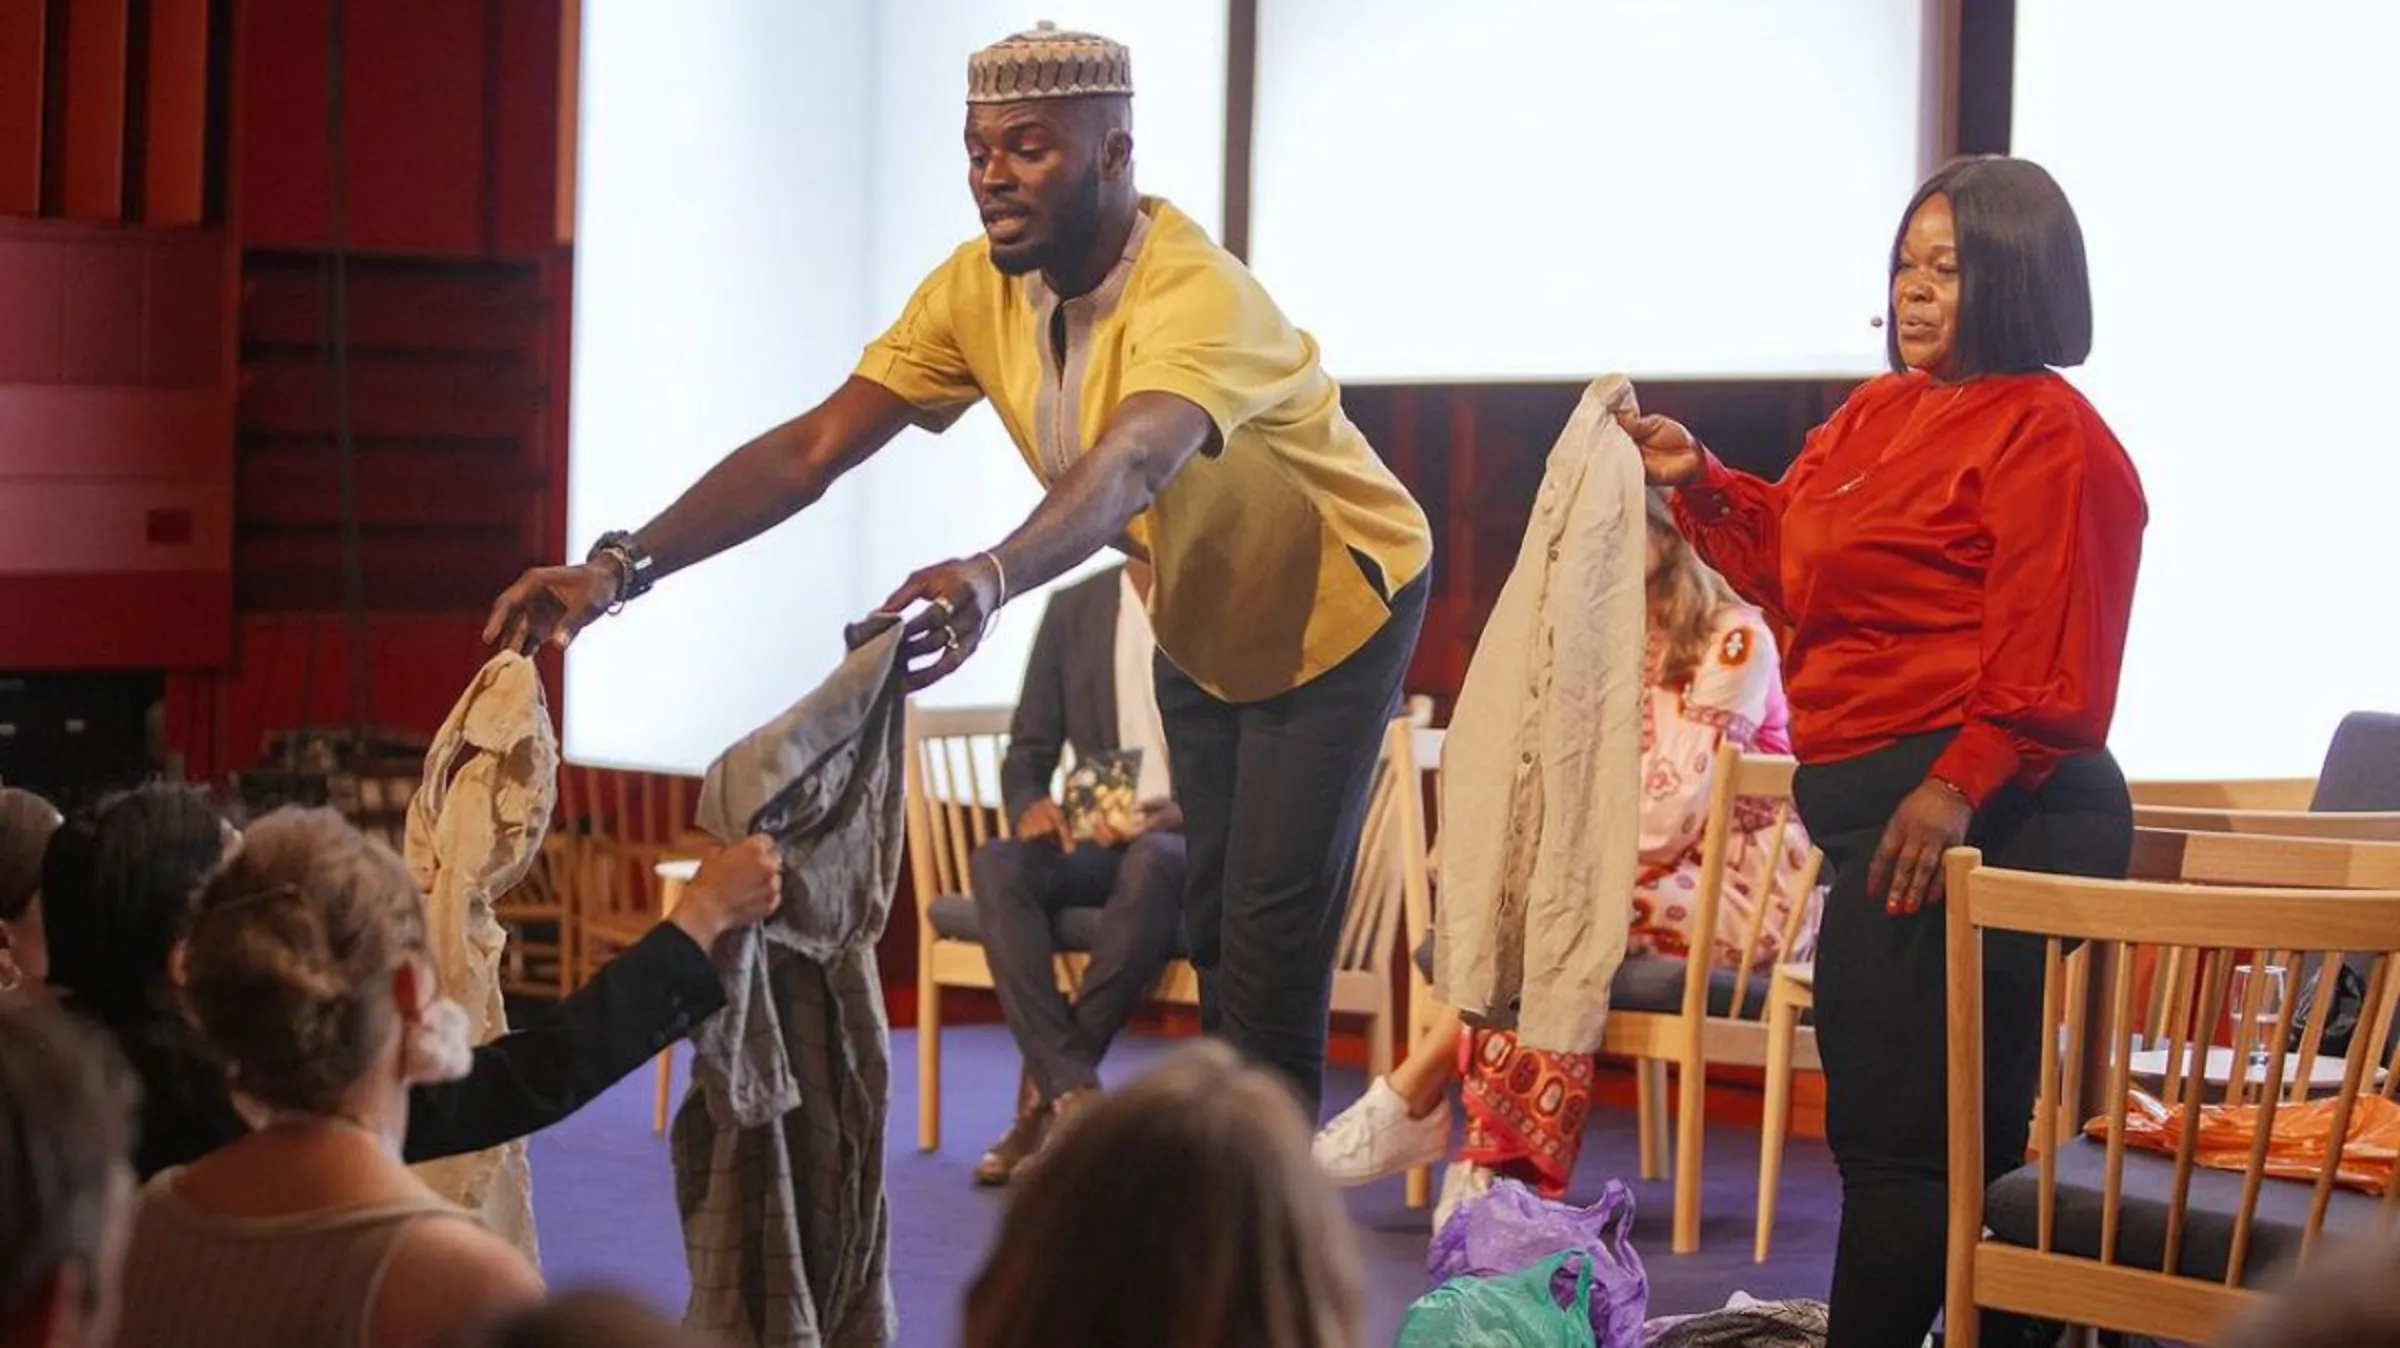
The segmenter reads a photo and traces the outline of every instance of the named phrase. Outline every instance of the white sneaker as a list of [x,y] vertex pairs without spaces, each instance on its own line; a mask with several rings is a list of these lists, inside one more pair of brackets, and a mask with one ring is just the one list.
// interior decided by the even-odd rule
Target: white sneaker
[[1488,1167],[1478,1164],[1459,1162],[1446,1167],[1440,1195],[1433,1211],[1432,1230],[1438,1235],[1456,1209],[1468,1201],[1489,1193],[1496,1173]]
[[1452,1127],[1452,1110],[1446,1098],[1423,1118],[1411,1118],[1406,1102],[1392,1090],[1386,1079],[1378,1078],[1360,1099],[1323,1127],[1314,1140],[1313,1152],[1318,1165],[1337,1186],[1354,1187],[1399,1174],[1418,1166],[1434,1164],[1447,1153]]

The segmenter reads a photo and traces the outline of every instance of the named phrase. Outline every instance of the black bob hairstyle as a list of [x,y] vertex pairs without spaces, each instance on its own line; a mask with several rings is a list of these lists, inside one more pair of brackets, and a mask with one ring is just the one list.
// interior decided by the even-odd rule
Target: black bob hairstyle
[[[1888,263],[1894,276],[1909,222],[1928,197],[1945,195],[1953,213],[1960,269],[1960,289],[1949,379],[2079,365],[2089,356],[2092,334],[2092,307],[2083,235],[2072,207],[2051,174],[2032,161],[2001,156],[1973,156],[1950,161],[1918,188],[1902,215]],[[1887,292],[1887,355],[1893,371],[1906,369],[1899,350],[1897,324]]]

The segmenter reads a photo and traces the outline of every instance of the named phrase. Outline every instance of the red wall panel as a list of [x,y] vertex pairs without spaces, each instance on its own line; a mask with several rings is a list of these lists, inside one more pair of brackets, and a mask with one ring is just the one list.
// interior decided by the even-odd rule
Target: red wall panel
[[[346,636],[340,617],[329,614],[246,616],[237,622],[230,660],[217,670],[189,672],[169,679],[168,734],[196,777],[213,778],[255,762],[269,733],[307,723],[334,726],[347,720]],[[410,615],[374,614],[367,618],[366,646],[371,670],[370,718],[376,725],[427,732],[437,728],[470,679],[492,653],[480,640],[481,614]],[[559,688],[557,656],[548,652],[540,659],[555,716]]]
[[127,0],[68,0],[66,28],[64,159],[61,165],[63,214],[73,219],[116,220],[123,216],[124,198],[128,24]]
[[91,385],[135,385],[142,382],[147,258],[145,249],[102,245],[59,248],[65,294],[61,350],[61,379],[63,383]]
[[145,221],[155,225],[180,226],[201,224],[205,192],[206,144],[208,125],[210,0],[151,0],[148,12],[148,55],[144,136],[142,213]]
[[493,251],[519,255],[546,254],[556,243],[559,195],[564,189],[560,165],[562,5],[559,0],[513,0],[498,7],[491,106]]
[[230,577],[223,572],[184,572],[0,575],[0,612],[9,616],[0,626],[0,667],[14,670],[188,668],[222,664],[229,649]]
[[46,5],[28,0],[0,4],[0,215],[33,215],[40,209],[44,90],[43,72],[46,41]]
[[15,383],[57,383],[61,374],[65,282],[53,248],[46,239],[0,231],[0,316],[0,385]]
[[[349,5],[344,70],[348,190],[348,243],[360,250],[472,254],[485,250],[488,92],[493,76],[487,0],[354,0]],[[330,240],[326,70],[328,12],[324,0],[249,0],[239,10],[243,66],[240,199],[245,243],[250,246],[318,246]]]

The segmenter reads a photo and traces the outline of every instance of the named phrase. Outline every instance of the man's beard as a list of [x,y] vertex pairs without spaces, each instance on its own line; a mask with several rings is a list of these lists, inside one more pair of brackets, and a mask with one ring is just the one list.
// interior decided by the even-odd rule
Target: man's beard
[[1020,276],[1077,262],[1087,253],[1099,232],[1101,208],[1101,175],[1096,164],[1082,176],[1050,213],[1051,226],[1044,238],[1029,246],[1006,251],[996,246],[990,250],[992,263],[1004,276]]

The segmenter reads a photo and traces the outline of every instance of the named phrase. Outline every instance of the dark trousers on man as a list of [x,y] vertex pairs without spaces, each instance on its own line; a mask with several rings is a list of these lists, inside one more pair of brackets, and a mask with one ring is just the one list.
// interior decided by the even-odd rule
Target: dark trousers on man
[[1289,692],[1256,703],[1234,704],[1212,697],[1160,654],[1156,683],[1175,793],[1185,819],[1190,865],[1184,918],[1191,957],[1200,974],[1202,1028],[1288,1080],[1312,1121],[1320,1108],[1334,958],[1380,748],[1422,625],[1429,579],[1421,576],[1392,596],[1390,617],[1374,637],[1341,664]]
[[[1115,1035],[1155,983],[1174,946],[1186,884],[1185,839],[1179,833],[1146,833],[1121,849],[1086,843],[1067,852],[1048,842],[994,841],[977,850],[969,864],[983,944],[1005,1017],[1042,1102],[1073,1090],[1098,1086],[1097,1068]],[[1057,915],[1074,908],[1097,908],[1085,974],[1075,1002],[1069,1004],[1057,989]]]
[[[1914,737],[1851,760],[1801,767],[1793,784],[1800,813],[1834,873],[1819,928],[1814,1019],[1827,1085],[1827,1136],[1841,1175],[1843,1203],[1831,1288],[1828,1348],[1916,1348],[1930,1328],[1944,1295],[1947,1218],[1946,926],[1941,906],[1894,917],[1865,892],[1866,871],[1885,826],[1903,798],[1922,781],[1953,732]],[[2126,785],[2112,758],[2102,753],[2063,761],[2040,790],[2002,789],[1977,813],[1967,838],[1989,865],[2054,874],[2123,878],[2134,832]],[[2038,1076],[2044,943],[2033,936],[1995,932],[1984,941],[1985,1183],[2024,1163]],[[2019,1344],[2028,1327],[2016,1316],[1986,1315],[1983,1344]]]

